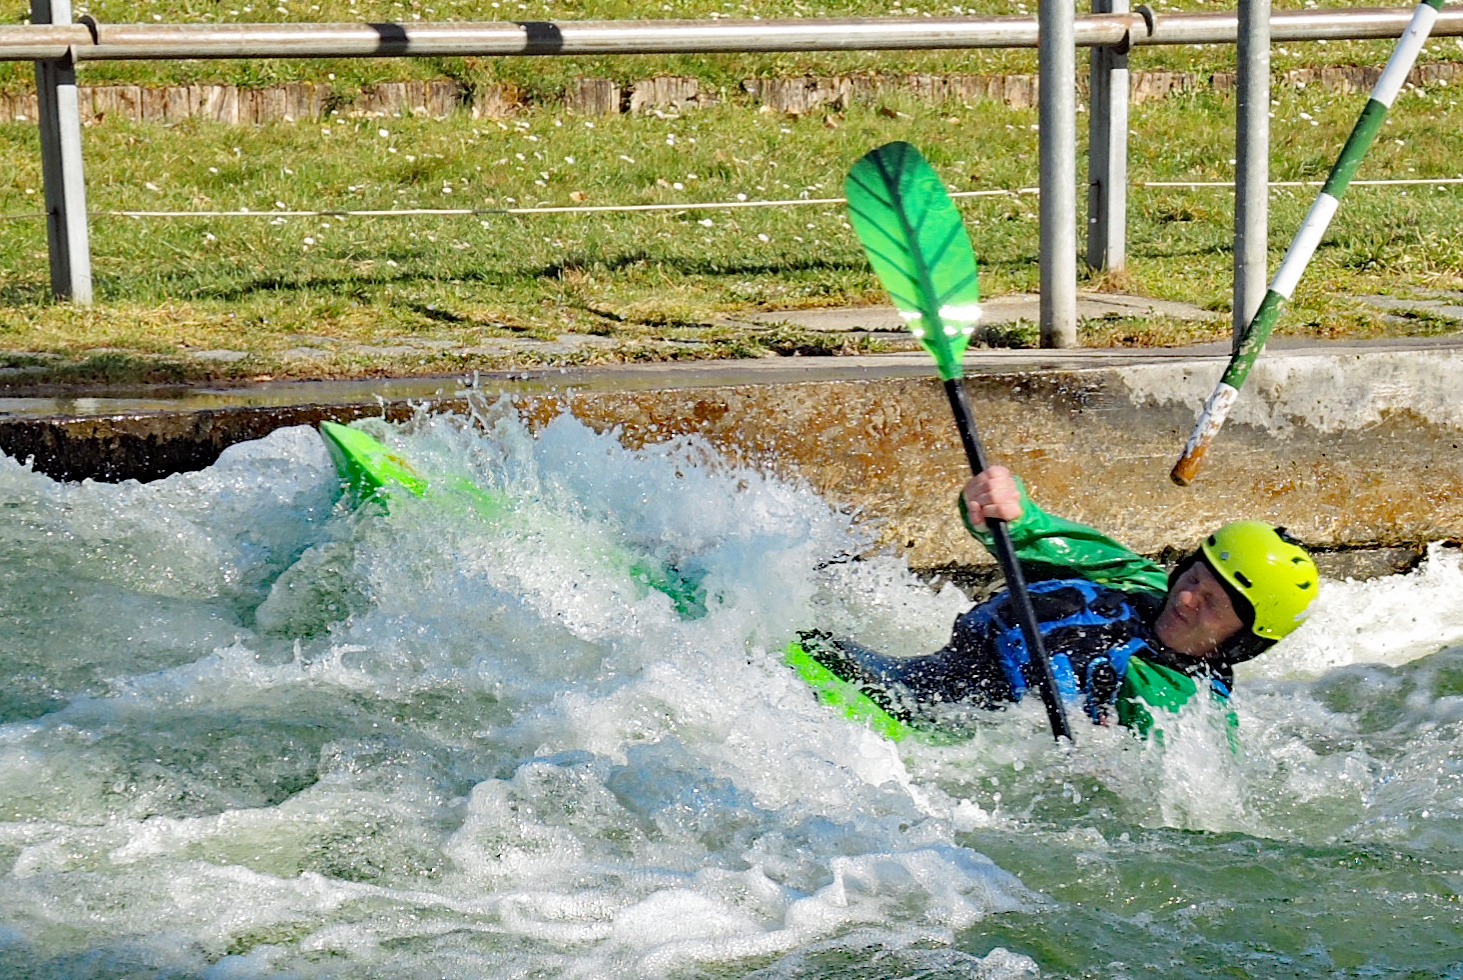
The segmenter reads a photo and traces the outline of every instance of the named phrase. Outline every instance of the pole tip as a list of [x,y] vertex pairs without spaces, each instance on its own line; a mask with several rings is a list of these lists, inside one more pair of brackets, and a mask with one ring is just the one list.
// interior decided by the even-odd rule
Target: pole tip
[[1203,455],[1202,448],[1192,452],[1187,452],[1179,458],[1169,474],[1171,479],[1177,486],[1188,487],[1197,474]]

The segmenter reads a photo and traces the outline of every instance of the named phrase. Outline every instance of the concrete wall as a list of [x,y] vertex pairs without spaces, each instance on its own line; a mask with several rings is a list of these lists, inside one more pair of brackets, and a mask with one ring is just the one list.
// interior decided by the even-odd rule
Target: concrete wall
[[[1164,362],[1107,368],[984,374],[967,379],[987,455],[1021,473],[1039,504],[1110,532],[1146,554],[1187,550],[1215,525],[1250,516],[1286,526],[1308,543],[1325,548],[1376,548],[1463,537],[1463,397],[1453,394],[1463,354],[1410,352],[1275,356],[1257,368],[1196,482],[1184,489],[1167,476],[1219,371],[1208,362]],[[575,401],[575,413],[596,425],[620,424],[628,441],[660,437],[668,431],[697,431],[742,458],[802,477],[830,499],[855,508],[881,525],[881,540],[905,552],[917,568],[987,561],[959,525],[954,502],[967,471],[943,391],[932,378],[898,379],[589,395]]]
[[[1184,551],[1217,523],[1252,516],[1287,526],[1309,544],[1327,549],[1396,548],[1413,551],[1430,540],[1463,538],[1463,397],[1457,395],[1463,348],[1415,344],[1341,346],[1266,353],[1194,485],[1179,489],[1167,474],[1222,366],[1222,357],[1153,352],[994,352],[971,356],[967,382],[988,454],[1024,475],[1036,500],[1065,516],[1101,527],[1149,555]],[[880,541],[907,554],[915,568],[982,565],[989,559],[960,529],[954,503],[966,469],[944,395],[922,354],[865,359],[786,359],[761,365],[663,366],[652,372],[612,371],[493,385],[539,421],[567,408],[595,427],[618,426],[628,445],[695,431],[734,457],[805,481],[838,505],[854,508],[877,530]],[[226,445],[287,425],[382,414],[403,419],[413,411],[404,397],[379,402],[373,397],[273,406],[0,418],[0,449],[60,478],[145,479],[209,464]],[[462,411],[466,404],[451,382],[434,399],[439,410]]]

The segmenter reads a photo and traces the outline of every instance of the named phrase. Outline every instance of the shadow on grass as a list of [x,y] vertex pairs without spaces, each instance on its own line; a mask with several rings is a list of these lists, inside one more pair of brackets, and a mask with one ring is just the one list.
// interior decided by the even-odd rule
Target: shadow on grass
[[13,307],[28,307],[53,305],[59,301],[55,298],[48,281],[0,281],[0,306]]
[[[538,268],[481,269],[444,268],[435,273],[409,271],[366,271],[349,275],[274,274],[215,284],[200,283],[187,273],[153,279],[146,290],[178,299],[234,303],[263,295],[283,293],[312,293],[366,300],[365,291],[449,281],[507,290],[527,280],[563,280],[581,273],[626,273],[643,265],[690,277],[775,276],[827,273],[845,275],[867,270],[861,258],[844,261],[811,257],[793,262],[758,261],[719,261],[697,256],[658,256],[641,249],[611,257],[578,254]],[[134,295],[140,291],[125,278],[112,276],[98,281],[99,295]],[[416,311],[437,319],[441,311],[431,312],[413,305]]]
[[811,330],[793,323],[784,321],[771,324],[765,328],[736,331],[707,341],[722,356],[740,358],[756,358],[772,355],[786,357],[827,357],[859,353],[882,353],[890,346],[882,340],[864,335],[852,336],[843,332],[833,333]]
[[410,303],[405,307],[425,318],[435,322],[453,325],[458,325],[473,322],[468,318],[430,304]]
[[[1233,241],[1221,241],[1206,245],[1176,238],[1159,238],[1143,242],[1140,247],[1129,249],[1129,261],[1140,260],[1156,261],[1168,259],[1212,259],[1233,254]],[[1130,231],[1130,239],[1135,237]]]
[[[162,294],[179,299],[237,303],[257,296],[284,293],[310,293],[353,298],[364,303],[369,298],[363,291],[445,279],[465,279],[469,277],[455,274],[443,277],[419,275],[404,272],[388,275],[365,273],[347,276],[305,276],[275,275],[261,276],[230,284],[208,285],[188,282],[188,276],[157,280],[156,287]],[[119,294],[135,292],[118,280],[114,285]],[[478,280],[487,280],[485,276],[472,276]]]
[[792,262],[749,262],[741,261],[723,262],[695,256],[659,256],[641,250],[625,253],[613,258],[580,255],[567,257],[563,260],[543,267],[530,275],[536,278],[563,279],[577,273],[604,272],[624,272],[639,266],[667,269],[688,276],[731,276],[770,275],[809,272],[836,272],[841,274],[864,271],[868,268],[861,255],[858,259],[841,260],[811,257]]

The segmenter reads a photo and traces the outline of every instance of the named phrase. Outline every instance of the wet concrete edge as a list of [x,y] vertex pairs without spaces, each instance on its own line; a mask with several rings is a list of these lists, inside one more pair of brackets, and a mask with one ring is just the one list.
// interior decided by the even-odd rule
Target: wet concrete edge
[[[148,481],[209,466],[232,444],[265,437],[277,428],[374,417],[403,422],[423,410],[466,414],[469,408],[465,378],[401,381],[393,399],[379,393],[392,384],[363,382],[228,393],[195,392],[180,401],[115,398],[71,399],[71,413],[40,414],[7,404],[0,411],[0,451],[57,480]],[[760,440],[769,458],[796,440],[777,435],[778,419],[750,419],[748,408],[775,388],[792,388],[778,397],[815,401],[842,387],[840,425],[863,412],[865,396],[877,411],[880,391],[887,403],[894,384],[900,401],[921,401],[924,387],[935,389],[923,354],[858,358],[787,359],[763,364],[660,365],[593,372],[541,372],[480,379],[479,396],[505,395],[541,416],[572,403],[583,420],[597,428],[618,423],[616,413],[639,414],[639,424],[661,425],[669,417],[684,431],[714,431],[721,443]],[[1163,364],[1163,370],[1214,372],[1223,354],[1207,348],[1161,351],[980,352],[968,369],[973,389],[992,413],[1011,412],[1028,421],[1034,411],[1051,413],[1059,428],[1081,417],[1083,429],[1097,426],[1108,409],[1088,402],[1102,397],[1098,376],[1116,364]],[[1365,578],[1415,567],[1430,541],[1457,538],[1445,520],[1440,533],[1427,532],[1388,540],[1343,537],[1323,542],[1322,567],[1333,577]],[[911,565],[975,592],[991,581],[992,567],[947,546],[910,550]],[[878,461],[885,469],[901,469],[932,454],[927,440],[904,455]],[[905,404],[898,425],[931,419],[931,408]],[[1332,346],[1300,354],[1354,359],[1355,345]],[[1168,432],[1156,432],[1164,446],[1188,424],[1169,407]],[[995,452],[1025,470],[1020,446],[997,443]],[[1088,459],[1099,447],[1078,442],[1065,449]],[[878,456],[873,446],[849,448],[848,455]],[[1193,528],[1174,526],[1173,540],[1188,540]],[[1112,514],[1095,513],[1089,522],[1107,527]],[[1113,528],[1122,538],[1128,530],[1119,515]],[[853,473],[854,496],[868,485]],[[925,508],[942,516],[943,498]],[[1397,353],[1395,341],[1374,348]],[[1156,414],[1150,407],[1140,409],[1146,421]]]

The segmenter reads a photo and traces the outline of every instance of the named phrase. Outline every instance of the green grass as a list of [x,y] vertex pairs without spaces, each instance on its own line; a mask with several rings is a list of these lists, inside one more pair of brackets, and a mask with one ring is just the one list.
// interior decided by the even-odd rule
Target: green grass
[[[727,322],[749,313],[884,301],[839,205],[524,215],[144,219],[97,215],[90,223],[97,304],[86,309],[50,302],[44,225],[33,217],[0,217],[0,364],[10,385],[434,373],[529,364],[829,353],[880,348],[874,341],[771,325],[755,329]],[[840,198],[846,168],[867,149],[895,137],[915,142],[956,190],[1007,190],[1037,183],[1036,113],[987,103],[934,105],[893,97],[841,113],[791,118],[725,104],[666,119],[648,115],[588,120],[544,111],[505,124],[466,118],[350,120],[235,128],[198,121],[176,126],[110,121],[84,130],[89,203],[93,210],[484,208]],[[1226,181],[1232,179],[1233,104],[1207,93],[1136,106],[1132,117],[1129,271],[1090,285],[1193,303],[1217,313],[1212,322],[1116,321],[1088,325],[1079,340],[1089,344],[1171,344],[1225,337],[1232,286],[1232,194],[1227,188],[1144,188],[1145,181]],[[1453,330],[1435,317],[1384,317],[1352,299],[1356,294],[1459,288],[1463,264],[1463,192],[1456,187],[1358,188],[1351,190],[1277,332],[1332,338]],[[1463,118],[1449,89],[1402,96],[1357,179],[1459,176]],[[982,264],[985,296],[1037,288],[1037,199],[1011,194],[958,199]],[[1278,93],[1272,140],[1274,180],[1322,178],[1365,99],[1313,90]],[[38,215],[41,189],[35,129],[0,125],[0,216]],[[1275,191],[1271,209],[1272,270],[1316,193],[1310,187]],[[987,339],[1000,344],[1034,344],[1034,328],[1022,324]],[[239,360],[196,356],[206,351],[241,351]]]

